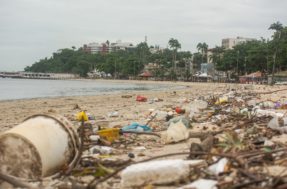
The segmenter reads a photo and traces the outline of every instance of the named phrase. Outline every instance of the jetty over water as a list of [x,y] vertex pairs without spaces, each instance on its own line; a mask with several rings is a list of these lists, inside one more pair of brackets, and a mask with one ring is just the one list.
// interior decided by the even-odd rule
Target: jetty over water
[[75,74],[63,73],[48,73],[30,72],[0,72],[0,78],[14,78],[31,79],[56,79],[60,80],[69,79],[75,79],[79,78],[79,75]]

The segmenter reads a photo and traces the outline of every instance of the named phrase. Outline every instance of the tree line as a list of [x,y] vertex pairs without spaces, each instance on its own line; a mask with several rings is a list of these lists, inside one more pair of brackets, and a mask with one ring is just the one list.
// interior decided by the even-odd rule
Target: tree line
[[170,48],[160,50],[155,53],[151,53],[150,49],[155,47],[150,46],[145,42],[138,44],[135,48],[124,50],[120,50],[113,52],[103,54],[103,53],[92,54],[83,50],[83,48],[76,49],[75,47],[62,49],[58,52],[56,52],[49,58],[42,59],[30,66],[28,66],[23,70],[32,72],[55,73],[71,73],[78,74],[83,77],[87,77],[87,73],[95,69],[108,73],[117,78],[125,78],[134,77],[141,73],[146,64],[151,63],[158,65],[153,73],[159,77],[165,77],[167,72],[171,76],[174,70],[173,69],[176,61],[178,67],[184,67],[186,58],[191,58],[191,53],[187,51],[178,52],[178,50],[181,46],[177,39],[171,39],[169,42]]
[[[75,47],[62,49],[61,52],[56,52],[49,58],[44,58],[25,68],[25,71],[39,72],[68,73],[73,73],[78,74],[83,77],[87,77],[87,73],[95,69],[111,74],[114,78],[123,78],[134,77],[141,73],[145,65],[152,62],[158,66],[152,72],[156,77],[164,79],[165,78],[176,79],[180,77],[189,78],[191,73],[190,66],[191,61],[193,70],[200,70],[200,63],[205,63],[209,58],[214,64],[216,69],[220,71],[230,71],[238,76],[257,71],[260,71],[267,74],[273,74],[278,71],[287,70],[287,27],[282,25],[279,21],[270,25],[269,29],[274,31],[271,39],[266,39],[254,40],[238,44],[232,49],[225,49],[219,45],[209,50],[208,45],[204,42],[198,43],[197,47],[198,51],[193,53],[186,51],[179,51],[181,44],[177,39],[171,38],[168,42],[168,48],[151,53],[150,49],[154,48],[145,42],[138,44],[135,48],[126,50],[121,50],[104,54],[93,54],[85,52],[82,48],[76,49]],[[211,55],[208,55],[208,50],[211,51]]]

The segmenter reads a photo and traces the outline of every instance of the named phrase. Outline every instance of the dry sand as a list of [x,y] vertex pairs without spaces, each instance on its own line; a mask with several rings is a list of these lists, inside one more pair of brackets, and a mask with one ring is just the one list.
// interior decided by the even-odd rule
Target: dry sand
[[[68,115],[70,116],[76,114],[79,110],[73,109],[77,105],[89,113],[98,117],[107,117],[108,113],[116,111],[120,114],[119,118],[110,118],[110,122],[122,122],[137,121],[141,122],[141,115],[148,111],[150,109],[156,109],[168,104],[175,106],[179,104],[180,99],[187,98],[196,98],[203,96],[221,94],[231,89],[243,89],[247,86],[255,90],[264,91],[278,90],[284,88],[284,86],[275,86],[273,87],[261,85],[246,85],[234,84],[212,83],[200,83],[178,82],[161,82],[170,85],[167,89],[160,91],[135,91],[116,94],[111,94],[91,96],[79,96],[69,97],[47,98],[16,100],[0,101],[0,105],[2,112],[0,115],[0,132],[11,128],[20,123],[29,116],[42,113],[53,112],[63,115]],[[158,102],[150,104],[148,102],[144,103],[138,102],[135,99],[137,95],[147,96],[148,100],[156,98],[164,99],[163,102]],[[265,99],[271,99],[275,100],[284,97],[285,90],[281,92],[269,95],[265,95]],[[131,81],[129,82],[152,83],[158,83],[154,81]],[[185,86],[184,89],[175,89],[174,86]],[[132,98],[122,98],[123,95],[132,95]],[[120,81],[110,81],[113,82],[122,82]]]
[[[141,114],[151,108],[155,108],[159,107],[163,104],[172,103],[182,97],[196,97],[210,93],[217,92],[221,92],[229,87],[225,84],[190,83],[182,83],[164,82],[170,84],[171,88],[174,86],[188,86],[188,88],[179,90],[176,91],[176,95],[174,95],[173,90],[155,91],[137,91],[114,94],[90,96],[59,97],[57,98],[44,98],[32,99],[16,100],[0,101],[0,105],[2,112],[0,115],[0,131],[4,131],[20,123],[29,116],[42,113],[53,112],[63,115],[68,115],[75,114],[78,110],[74,110],[75,105],[76,105],[93,115],[106,117],[109,112],[119,111],[120,117],[111,121],[124,121],[121,115],[129,115],[131,120],[133,117],[137,122],[135,113]],[[135,101],[136,95],[141,95],[145,96],[149,99],[160,98],[164,100],[163,102],[151,104],[137,102]],[[133,95],[132,98],[122,98],[122,95]],[[150,82],[144,81],[148,83],[156,83],[154,82]],[[115,80],[110,82],[116,82]]]
[[[164,82],[171,85],[166,90],[158,91],[135,91],[117,94],[89,96],[66,97],[56,98],[47,98],[23,100],[0,101],[0,106],[2,110],[2,114],[0,114],[0,133],[21,123],[26,118],[31,115],[52,112],[60,114],[70,118],[74,116],[80,110],[74,108],[77,106],[86,111],[90,114],[95,116],[96,120],[104,118],[108,120],[113,125],[119,125],[123,126],[132,122],[145,123],[150,109],[160,109],[165,106],[175,106],[182,105],[182,102],[186,99],[192,100],[203,96],[217,95],[226,93],[232,89],[240,91],[261,92],[273,91],[287,88],[286,86],[279,86],[251,85],[208,83]],[[173,152],[188,152],[193,139],[188,140],[180,143],[168,145],[160,145],[156,146],[155,143],[151,145],[147,143],[139,143],[138,146],[145,146],[147,150],[144,153],[144,157],[137,156],[135,160],[147,159],[146,158]],[[271,100],[275,101],[280,100],[286,100],[285,91],[278,92],[260,96],[261,100]],[[138,102],[135,100],[137,95],[142,95],[146,97],[150,100],[156,98],[162,99],[164,101],[151,103],[147,102]],[[127,154],[130,149],[125,149],[117,158],[127,158]],[[118,111],[119,117],[113,117],[115,118],[108,117],[109,112]],[[184,88],[175,90],[174,86],[185,86]],[[131,95],[131,98],[123,98],[123,95]],[[144,81],[147,83],[156,83],[154,82]],[[196,125],[192,129],[197,130]]]

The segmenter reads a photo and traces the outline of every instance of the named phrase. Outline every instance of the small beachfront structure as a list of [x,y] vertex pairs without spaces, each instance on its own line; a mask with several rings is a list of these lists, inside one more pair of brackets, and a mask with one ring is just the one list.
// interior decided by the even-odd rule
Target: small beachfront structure
[[255,84],[262,84],[264,82],[265,78],[263,76],[262,72],[258,71],[257,72],[251,73],[247,75],[240,76],[239,78],[239,82],[245,84],[250,84],[248,83]]

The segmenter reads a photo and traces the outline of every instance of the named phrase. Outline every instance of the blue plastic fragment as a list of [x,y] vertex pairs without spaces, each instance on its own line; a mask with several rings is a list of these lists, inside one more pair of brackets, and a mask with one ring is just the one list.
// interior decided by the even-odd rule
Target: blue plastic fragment
[[149,126],[145,125],[141,125],[137,123],[132,123],[132,124],[125,126],[122,128],[122,131],[134,131],[143,132],[141,131],[147,132],[151,132],[152,130]]

